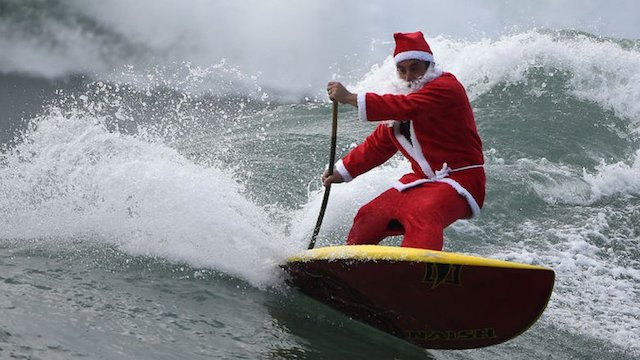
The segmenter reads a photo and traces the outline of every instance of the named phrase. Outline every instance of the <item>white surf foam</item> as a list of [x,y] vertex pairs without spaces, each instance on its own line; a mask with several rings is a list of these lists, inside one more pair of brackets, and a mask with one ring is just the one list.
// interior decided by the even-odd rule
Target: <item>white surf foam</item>
[[612,164],[608,164],[603,161],[596,169],[595,173],[584,172],[583,179],[591,186],[592,192],[592,198],[594,201],[606,197],[616,196],[633,197],[640,197],[640,150],[637,150],[632,165],[621,162],[617,162]]
[[592,205],[601,200],[619,197],[630,199],[640,196],[640,150],[638,150],[630,165],[623,161],[608,164],[604,160],[593,169],[579,169],[567,165],[555,163],[543,158],[535,160],[523,158],[512,164],[504,164],[489,156],[489,166],[493,165],[492,176],[510,176],[517,173],[520,177],[525,177],[527,182],[541,199],[551,205]]
[[276,280],[277,264],[284,258],[286,247],[283,230],[270,222],[267,213],[247,199],[241,185],[231,172],[223,169],[196,165],[162,143],[143,140],[134,136],[108,131],[101,120],[79,111],[65,113],[54,110],[35,121],[35,127],[25,135],[23,142],[0,156],[0,216],[4,225],[0,228],[0,238],[64,242],[77,237],[109,243],[132,255],[156,256],[198,267],[212,268],[244,279],[260,287]]
[[636,354],[640,354],[640,311],[636,304],[640,296],[640,261],[623,255],[632,252],[636,244],[622,233],[618,235],[609,228],[611,223],[618,215],[615,210],[604,209],[592,212],[582,211],[579,223],[560,223],[549,220],[544,222],[526,221],[512,230],[516,239],[527,239],[495,249],[493,256],[504,259],[528,263],[536,263],[552,267],[556,273],[556,286],[547,310],[543,317],[544,321],[563,329],[613,343]]

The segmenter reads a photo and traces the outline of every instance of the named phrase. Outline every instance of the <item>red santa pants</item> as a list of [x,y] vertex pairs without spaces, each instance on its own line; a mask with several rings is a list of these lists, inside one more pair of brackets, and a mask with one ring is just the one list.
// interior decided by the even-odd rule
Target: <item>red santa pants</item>
[[362,244],[377,244],[388,236],[405,234],[401,246],[437,250],[443,250],[443,230],[454,221],[471,216],[471,210],[466,200],[449,184],[434,182],[407,189],[401,192],[392,187],[359,209],[347,239],[347,244],[351,245]]

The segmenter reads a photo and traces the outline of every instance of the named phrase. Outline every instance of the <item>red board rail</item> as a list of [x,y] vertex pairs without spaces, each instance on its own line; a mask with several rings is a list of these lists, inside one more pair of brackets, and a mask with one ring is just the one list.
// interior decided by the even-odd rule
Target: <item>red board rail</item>
[[526,331],[540,316],[546,307],[553,290],[555,275],[554,271],[545,267],[445,252],[408,248],[372,245],[326,247],[308,250],[289,258],[283,268],[289,273],[287,282],[309,296],[334,308],[355,319],[421,347],[431,349],[467,349],[495,345],[511,339]]

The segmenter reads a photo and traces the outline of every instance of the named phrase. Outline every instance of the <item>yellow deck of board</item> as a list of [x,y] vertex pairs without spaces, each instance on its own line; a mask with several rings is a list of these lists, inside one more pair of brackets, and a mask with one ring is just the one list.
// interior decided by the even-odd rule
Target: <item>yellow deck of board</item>
[[306,262],[316,260],[339,260],[348,259],[374,261],[393,261],[439,263],[509,268],[551,270],[545,267],[500,260],[447,252],[413,248],[375,245],[343,245],[317,248],[305,251],[287,258],[287,262]]

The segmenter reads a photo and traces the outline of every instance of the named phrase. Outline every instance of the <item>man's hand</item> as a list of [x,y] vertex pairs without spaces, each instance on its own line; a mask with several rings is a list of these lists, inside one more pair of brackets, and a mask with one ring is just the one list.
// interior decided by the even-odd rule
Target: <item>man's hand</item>
[[331,99],[343,104],[349,104],[357,107],[357,95],[348,91],[340,82],[332,81],[327,84],[327,91],[330,98]]
[[334,172],[330,176],[328,170],[325,170],[322,175],[321,179],[323,184],[325,187],[329,187],[332,183],[340,183],[344,182],[344,180],[338,171]]

